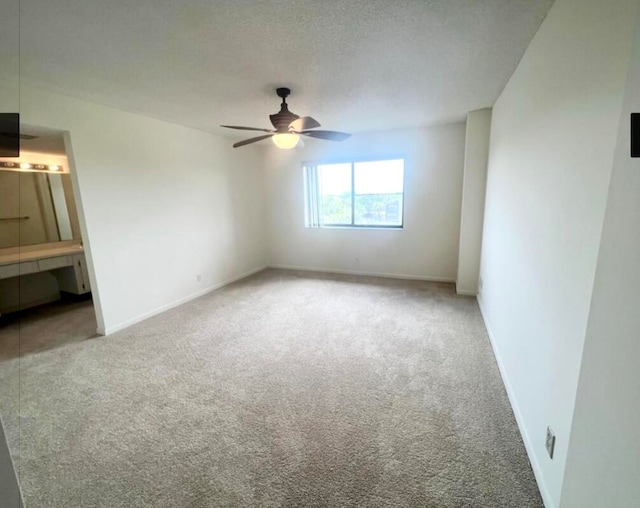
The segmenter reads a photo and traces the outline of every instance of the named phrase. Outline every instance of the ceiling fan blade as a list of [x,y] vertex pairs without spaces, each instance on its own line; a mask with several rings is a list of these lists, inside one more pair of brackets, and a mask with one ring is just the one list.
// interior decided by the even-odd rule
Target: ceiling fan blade
[[221,127],[240,130],[245,130],[256,131],[267,132],[271,133],[275,131],[267,129],[259,128],[247,127],[243,126],[239,126],[221,125]]
[[337,141],[343,141],[351,137],[351,134],[335,131],[320,130],[314,131],[306,131],[306,130],[299,133],[310,137],[328,140]]
[[273,134],[266,134],[268,135],[264,135],[252,138],[247,139],[233,144],[234,149],[235,148],[240,147],[248,144],[260,141],[264,139],[269,138],[273,136]]
[[294,130],[299,131],[316,128],[321,126],[321,124],[311,117],[302,117],[295,120],[289,124],[289,128]]

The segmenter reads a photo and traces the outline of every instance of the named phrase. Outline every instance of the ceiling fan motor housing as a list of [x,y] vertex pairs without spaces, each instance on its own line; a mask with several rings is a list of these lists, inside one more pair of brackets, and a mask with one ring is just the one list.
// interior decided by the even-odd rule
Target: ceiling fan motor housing
[[277,95],[282,98],[281,108],[279,112],[270,116],[270,121],[276,130],[281,133],[285,133],[289,131],[289,124],[300,117],[288,110],[288,106],[285,99],[290,95],[290,89],[282,87],[276,90]]
[[[289,111],[286,99],[290,94],[290,89],[282,87],[276,90],[278,96],[282,98],[281,108],[279,112],[270,116],[270,120],[275,130],[254,127],[250,127],[231,125],[221,125],[222,127],[239,130],[259,131],[268,133],[262,135],[240,141],[233,144],[233,147],[236,148],[271,138],[279,148],[293,148],[296,144],[289,144],[294,142],[297,143],[301,135],[321,139],[336,141],[343,141],[351,136],[349,134],[335,131],[323,130],[310,130],[321,126],[320,122],[309,116],[301,117]],[[297,119],[299,121],[292,125]]]

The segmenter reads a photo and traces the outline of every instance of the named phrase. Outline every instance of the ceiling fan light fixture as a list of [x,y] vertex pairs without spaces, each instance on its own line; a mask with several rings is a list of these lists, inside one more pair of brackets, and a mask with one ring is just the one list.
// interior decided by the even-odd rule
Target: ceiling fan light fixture
[[271,138],[273,142],[278,148],[283,149],[290,149],[294,148],[298,144],[300,137],[298,134],[290,133],[276,133]]
[[309,116],[301,117],[289,111],[286,99],[290,93],[289,88],[278,88],[276,91],[278,96],[282,98],[281,110],[277,113],[268,116],[275,130],[261,128],[231,125],[221,125],[221,127],[239,130],[258,131],[268,133],[240,141],[233,144],[234,149],[270,138],[279,149],[291,149],[305,146],[300,135],[314,138],[335,141],[343,141],[352,135],[346,133],[327,130],[311,130],[321,126],[319,122]]

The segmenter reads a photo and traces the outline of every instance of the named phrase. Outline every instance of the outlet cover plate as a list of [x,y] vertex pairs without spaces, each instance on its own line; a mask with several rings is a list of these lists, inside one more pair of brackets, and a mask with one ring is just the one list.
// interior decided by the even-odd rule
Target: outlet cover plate
[[546,448],[550,458],[553,459],[555,444],[555,435],[551,427],[549,426],[547,427],[546,442]]

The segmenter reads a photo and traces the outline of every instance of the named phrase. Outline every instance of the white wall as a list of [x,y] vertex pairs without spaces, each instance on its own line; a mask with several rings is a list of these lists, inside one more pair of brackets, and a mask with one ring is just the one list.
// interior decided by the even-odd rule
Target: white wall
[[562,508],[622,508],[640,505],[640,372],[638,367],[640,356],[640,203],[640,159],[631,159],[629,155],[630,139],[629,118],[630,112],[640,112],[640,23],[637,30],[631,70],[620,125],[616,155],[608,198],[578,389],[562,497]]
[[[213,288],[224,282],[262,267],[265,262],[263,175],[261,149],[251,147],[235,151],[230,140],[191,129],[83,101],[22,83],[21,90],[21,122],[68,131],[67,146],[83,233],[100,331],[109,333]],[[12,110],[2,102],[4,94],[0,93],[0,110]]]
[[[451,281],[456,280],[464,142],[464,122],[425,129],[417,129],[359,134],[342,143],[309,139],[304,150],[267,150],[268,236],[269,240],[268,261],[270,265],[340,272],[349,272]],[[302,161],[354,160],[405,157],[404,230],[361,230],[353,229],[305,228]]]
[[491,124],[491,108],[487,108],[469,112],[467,116],[465,142],[464,168],[460,231],[460,239],[456,285],[456,289],[459,294],[476,295],[478,289],[484,208]]
[[[493,110],[481,267],[483,287],[479,300],[507,389],[546,505],[557,506],[560,498],[581,359],[603,219],[634,28],[638,0],[556,0]],[[552,425],[557,437],[554,460],[548,458],[544,447],[546,425]]]

